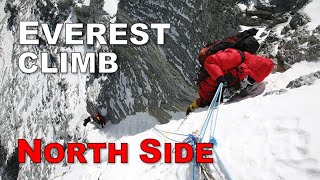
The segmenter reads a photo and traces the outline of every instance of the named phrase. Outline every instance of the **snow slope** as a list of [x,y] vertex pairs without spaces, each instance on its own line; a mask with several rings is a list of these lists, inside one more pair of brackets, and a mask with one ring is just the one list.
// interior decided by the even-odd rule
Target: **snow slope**
[[307,24],[308,25],[310,30],[312,30],[316,28],[316,27],[320,25],[320,19],[319,17],[320,13],[319,8],[320,10],[320,0],[313,0],[308,4],[307,4],[303,11],[310,17],[311,20],[312,21]]
[[[233,179],[241,179],[245,180],[252,179],[320,179],[320,145],[319,141],[320,135],[318,129],[320,125],[319,119],[320,115],[319,107],[320,97],[320,80],[313,85],[289,90],[285,94],[263,96],[264,93],[258,96],[244,99],[236,103],[224,104],[220,106],[216,135],[219,144],[217,149]],[[203,108],[193,113],[183,120],[180,113],[181,119],[171,120],[168,124],[157,125],[156,120],[147,114],[139,114],[129,117],[118,125],[111,125],[105,130],[98,130],[90,123],[86,130],[86,139],[90,142],[104,142],[129,143],[129,164],[107,164],[107,151],[102,151],[103,163],[99,164],[75,164],[68,168],[60,167],[52,179],[154,179],[191,179],[191,164],[165,164],[161,161],[155,164],[144,164],[139,158],[141,141],[147,138],[154,138],[163,143],[170,141],[154,131],[153,127],[172,132],[191,133],[201,127],[207,109]],[[282,89],[292,80],[300,76],[314,72],[320,69],[320,63],[300,62],[284,73],[278,73],[270,75],[260,86],[264,92]],[[87,152],[86,158],[92,161],[92,152]],[[170,136],[173,138],[182,141],[181,137]]]
[[103,9],[107,12],[108,12],[110,16],[114,16],[116,14],[119,1],[120,0],[104,0],[104,4]]

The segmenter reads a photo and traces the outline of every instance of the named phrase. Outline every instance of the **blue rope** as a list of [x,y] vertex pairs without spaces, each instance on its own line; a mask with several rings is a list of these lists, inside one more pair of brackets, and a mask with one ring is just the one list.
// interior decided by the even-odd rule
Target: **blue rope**
[[216,139],[213,137],[211,137],[209,141],[209,143],[211,143],[215,146],[213,147],[217,147],[218,144]]
[[[201,129],[200,133],[201,141],[203,140],[204,136],[208,126],[210,120],[212,121],[211,117],[212,117],[214,110],[215,106],[216,108],[216,103],[219,98],[219,101],[221,97],[220,95],[222,92],[223,85],[221,82],[217,90],[211,103],[209,107],[207,117],[206,115],[205,121]],[[212,134],[214,133],[212,132],[211,132]]]
[[[167,133],[180,136],[186,136],[188,137],[182,141],[185,143],[187,143],[191,145],[193,149],[194,154],[193,155],[193,162],[192,179],[194,180],[195,178],[195,168],[200,166],[197,164],[195,160],[196,154],[196,144],[202,142],[204,138],[205,133],[210,122],[211,128],[213,121],[212,116],[215,108],[219,106],[220,104],[221,97],[222,95],[223,85],[224,84],[220,83],[218,88],[210,105],[208,109],[208,112],[200,131],[199,137],[194,136],[196,135],[190,134],[186,134],[176,133],[160,130],[156,128],[153,129],[162,135],[166,138],[176,142],[181,142],[166,136],[164,133]],[[210,134],[209,142],[213,144],[214,145],[213,149],[213,153],[215,153],[217,158],[217,162],[219,166],[224,173],[227,179],[228,180],[232,180],[229,174],[218,155],[214,149],[218,144],[216,139],[214,137],[215,128],[216,126],[217,116],[216,116],[214,129],[213,130]],[[217,101],[219,103],[216,105]]]
[[193,149],[193,158],[192,162],[193,160],[192,175],[192,179],[194,180],[195,178],[195,168],[196,168],[198,164],[196,162],[196,145],[199,141],[199,137],[198,139],[195,135],[189,134],[187,138],[182,142],[187,143],[191,145]]

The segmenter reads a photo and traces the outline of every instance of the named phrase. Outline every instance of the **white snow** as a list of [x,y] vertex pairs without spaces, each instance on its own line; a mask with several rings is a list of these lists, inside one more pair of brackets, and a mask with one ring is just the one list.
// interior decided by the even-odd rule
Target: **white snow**
[[249,4],[247,10],[250,11],[255,10],[255,6],[257,5],[257,0],[251,0],[253,1],[249,1]]
[[[3,87],[7,85],[5,81],[11,81],[13,72],[12,65],[13,47],[15,38],[10,30],[8,30],[7,25],[7,18],[2,18],[6,16],[6,15],[2,16],[3,11],[2,10],[4,9],[0,9],[0,73],[0,80],[0,87]],[[14,147],[15,147],[13,143],[11,143],[15,141],[14,137],[11,137],[10,141],[6,142],[8,143],[8,153],[12,153],[14,151]],[[8,90],[6,91],[2,91],[0,100],[0,104],[7,104],[3,101],[7,100],[3,97],[3,94],[8,94],[12,95],[13,91]],[[4,108],[0,108],[0,114],[3,115],[8,114],[7,110]],[[1,2],[0,4],[0,8],[4,8],[1,6],[5,3]],[[1,125],[4,126],[6,122],[5,122]],[[20,94],[16,94],[17,97]],[[16,132],[12,132],[12,134],[14,133]]]
[[311,22],[310,22],[307,24],[309,29],[312,30],[316,28],[316,27],[320,25],[320,0],[313,0],[308,4],[307,4],[303,11],[311,18]]
[[6,16],[6,12],[5,14],[4,9],[6,2],[5,0],[4,0],[0,2],[0,24],[5,24],[2,22],[5,16]]
[[237,4],[238,6],[241,10],[242,11],[246,11],[247,7],[248,9],[247,5],[246,5],[242,3],[239,3]]
[[[315,180],[320,178],[320,145],[318,141],[320,137],[319,129],[320,123],[319,119],[320,115],[319,107],[320,97],[320,81],[318,80],[314,85],[301,87],[296,89],[288,89],[287,93],[276,95],[250,97],[235,103],[221,105],[218,120],[216,135],[218,142],[217,150],[233,179],[248,180],[260,179],[264,180],[275,179],[306,179]],[[190,114],[185,120],[181,113],[175,115],[176,120],[171,120],[168,124],[158,125],[156,119],[146,113],[142,113],[129,117],[117,125],[112,125],[102,130],[96,129],[92,124],[88,125],[84,133],[89,142],[104,142],[129,143],[129,164],[123,164],[118,163],[112,164],[107,164],[107,150],[101,151],[104,163],[98,164],[75,164],[67,168],[60,166],[55,174],[56,179],[179,179],[191,179],[191,164],[164,164],[162,160],[158,163],[152,164],[145,164],[139,158],[141,141],[147,138],[154,138],[163,143],[171,141],[154,131],[153,127],[168,131],[188,134],[200,129],[206,113],[207,107]],[[289,81],[306,74],[320,70],[320,63],[300,62],[284,73],[271,74],[262,84],[265,88],[265,92],[278,89],[285,88]],[[90,150],[86,155],[86,160],[93,161],[92,153]],[[166,134],[172,138],[182,141],[182,137]],[[158,149],[163,152],[163,148]]]
[[117,12],[117,8],[118,6],[119,0],[104,0],[104,4],[103,8],[110,16],[114,16]]
[[84,0],[82,4],[86,6],[89,6],[90,4],[90,0]]
[[[269,34],[270,30],[265,30],[267,29],[266,27],[254,26],[246,26],[240,25],[240,30],[241,28],[240,32],[253,28],[257,29],[258,31],[256,35],[254,36],[258,41],[260,44],[266,39]],[[263,32],[264,34],[262,37]]]

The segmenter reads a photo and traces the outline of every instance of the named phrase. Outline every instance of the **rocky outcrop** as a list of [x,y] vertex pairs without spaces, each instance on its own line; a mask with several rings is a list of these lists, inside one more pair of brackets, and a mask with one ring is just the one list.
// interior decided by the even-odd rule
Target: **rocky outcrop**
[[298,29],[298,27],[305,25],[309,22],[310,22],[310,19],[307,14],[306,14],[302,12],[298,12],[296,13],[292,16],[292,18],[290,22],[289,21],[290,28],[296,30],[294,29]]
[[316,80],[320,79],[320,71],[316,71],[318,72],[310,73],[312,74],[302,76],[297,79],[294,80],[289,82],[289,84],[285,87],[288,88],[292,88],[290,89],[297,88],[298,88],[305,85],[312,85]]
[[320,27],[319,27],[314,30],[310,32],[305,29],[298,29],[294,31],[289,31],[285,34],[283,39],[280,42],[279,46],[279,50],[276,57],[278,61],[279,65],[280,64],[286,69],[290,68],[290,66],[297,62],[304,61],[318,61],[320,56]]
[[[131,24],[139,22],[147,23],[169,23],[173,26],[166,32],[165,45],[156,45],[155,40],[155,31],[147,31],[152,38],[146,46],[79,46],[65,45],[63,37],[56,45],[49,45],[40,30],[38,37],[40,41],[40,45],[19,45],[19,21],[35,21],[48,24],[51,31],[55,28],[56,23],[70,22],[95,23],[102,23],[107,26],[115,18],[103,10],[103,0],[91,0],[89,4],[80,4],[84,1],[58,0],[30,0],[19,2],[10,1],[0,1],[0,7],[5,8],[6,14],[0,16],[0,32],[1,36],[0,47],[0,56],[1,80],[0,93],[3,95],[0,99],[1,124],[0,129],[2,136],[1,147],[8,150],[0,159],[7,159],[1,166],[3,176],[17,175],[16,170],[20,170],[18,179],[49,179],[54,178],[55,167],[46,162],[39,164],[24,164],[19,168],[13,168],[15,163],[15,149],[18,138],[24,138],[30,142],[37,138],[41,139],[44,145],[52,141],[64,144],[71,141],[79,141],[74,132],[77,122],[82,120],[81,113],[92,112],[99,109],[107,114],[107,119],[112,120],[115,124],[125,117],[140,112],[148,112],[158,118],[159,122],[166,123],[171,118],[170,112],[184,110],[191,101],[197,96],[193,80],[197,71],[197,54],[200,47],[209,40],[235,34],[239,29],[239,11],[232,0],[224,0],[217,2],[205,1],[200,3],[194,0],[184,1],[120,1],[116,21]],[[30,75],[22,73],[18,67],[17,60],[21,53],[28,51],[37,53],[45,51],[49,53],[49,63],[53,66],[59,66],[59,52],[71,52],[80,51],[84,52],[87,50],[97,52],[105,52],[114,51],[118,56],[119,72],[107,75],[93,75],[88,78],[86,74],[43,74],[39,72]],[[26,60],[30,63],[35,63],[39,65],[39,61]],[[9,171],[8,164],[12,167],[14,171]]]
[[263,96],[274,95],[272,94],[280,95],[285,93],[289,91],[286,89],[279,89],[281,90],[276,90],[267,92],[264,94],[263,95]]
[[[235,33],[239,30],[239,15],[241,12],[236,7],[233,1],[229,0],[217,1],[204,1],[200,3],[194,0],[184,1],[140,1],[131,0],[127,1],[120,1],[117,14],[117,22],[131,24],[142,22],[149,24],[152,23],[171,23],[171,29],[166,32],[165,41],[165,45],[156,45],[156,32],[149,30],[148,32],[151,37],[150,42],[143,46],[112,46],[111,50],[115,52],[118,56],[118,63],[120,67],[116,73],[104,76],[103,78],[98,79],[101,89],[96,99],[88,101],[88,109],[93,112],[97,109],[101,109],[113,123],[118,122],[126,116],[139,112],[143,112],[148,111],[162,123],[167,123],[171,116],[168,112],[184,111],[188,104],[192,102],[197,96],[194,81],[197,63],[197,55],[200,48],[209,40],[231,35]],[[93,86],[94,79],[91,82]]]
[[259,0],[256,7],[244,12],[247,18],[243,20],[242,24],[250,26],[257,26],[266,27],[267,34],[262,34],[265,38],[258,53],[269,58],[273,59],[275,64],[277,64],[276,69],[278,71],[284,71],[290,68],[292,64],[302,61],[318,61],[320,49],[319,40],[319,27],[312,31],[307,29],[307,23],[311,20],[306,14],[299,10],[309,2],[306,0],[297,0],[275,1],[269,1],[267,4],[264,0]]
[[[297,10],[307,2],[302,0],[277,2],[266,4],[261,1],[253,11],[241,12],[234,0],[221,0],[217,1],[207,0],[202,1],[192,0],[154,0],[150,1],[120,0],[116,16],[108,14],[103,8],[104,0],[91,0],[89,4],[80,4],[85,1],[75,0],[35,0],[18,1],[8,0],[0,2],[0,7],[4,8],[6,14],[0,14],[0,70],[1,83],[0,90],[0,110],[1,118],[0,123],[1,141],[0,150],[5,149],[4,153],[0,154],[0,172],[4,170],[6,177],[17,174],[15,150],[17,138],[25,138],[30,141],[36,138],[41,139],[43,143],[55,141],[63,144],[72,141],[79,141],[74,132],[77,121],[81,121],[81,113],[92,112],[99,110],[103,112],[111,122],[117,123],[127,116],[140,112],[148,112],[154,116],[162,123],[166,123],[171,117],[170,112],[184,111],[188,104],[197,97],[196,88],[193,80],[197,71],[197,55],[200,48],[208,41],[232,35],[239,31],[239,25],[261,25],[267,27],[266,33],[260,36],[267,36],[261,47],[259,54],[273,58],[284,70],[289,68],[294,63],[303,60],[316,60],[319,55],[319,28],[310,33],[304,28],[309,19]],[[113,21],[131,24],[139,22],[148,24],[153,23],[171,23],[171,29],[166,32],[164,45],[156,45],[156,32],[152,30],[147,31],[151,38],[149,43],[143,46],[66,46],[61,38],[55,46],[49,46],[41,32],[39,35],[40,45],[19,46],[19,22],[27,20],[49,24],[50,30],[54,29],[56,23],[70,22],[91,23],[103,23],[108,27],[109,22]],[[64,74],[45,74],[37,73],[30,75],[22,73],[17,66],[17,58],[25,51],[39,52],[46,51],[50,54],[50,65],[59,66],[59,52],[88,51],[97,52],[115,52],[118,56],[119,70],[115,73],[106,75]],[[55,167],[47,163],[20,166],[19,179],[48,179],[53,178]],[[283,23],[283,28],[281,34],[276,30],[275,26]],[[13,167],[14,172],[7,169],[8,164]],[[243,4],[248,1],[242,0]]]
[[[5,165],[2,170],[3,172],[0,177],[4,180],[16,180],[18,177],[19,171],[20,169],[18,161],[18,152],[16,148],[15,150],[7,160],[5,158],[4,160],[6,161],[2,162],[6,164]],[[0,167],[0,172],[1,170],[1,165]],[[1,147],[0,149],[1,151]]]

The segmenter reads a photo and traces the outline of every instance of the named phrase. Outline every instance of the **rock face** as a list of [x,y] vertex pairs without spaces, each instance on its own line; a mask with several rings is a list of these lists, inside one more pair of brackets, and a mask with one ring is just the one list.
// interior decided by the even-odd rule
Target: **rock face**
[[[19,170],[20,170],[18,162],[18,153],[17,148],[8,158],[8,159],[5,158],[0,159],[0,160],[4,160],[3,163],[5,162],[5,166],[3,166],[3,170],[0,165],[0,172],[4,171],[3,172],[1,176],[1,179],[8,180],[16,180],[18,178]],[[1,147],[0,149],[1,151]],[[1,158],[1,154],[0,157]]]
[[281,90],[276,90],[268,92],[267,91],[264,95],[263,93],[263,96],[274,95],[272,94],[280,95],[285,93],[289,90],[285,89],[279,89]]
[[[54,178],[55,167],[47,163],[37,164],[24,164],[19,166],[16,162],[16,154],[17,138],[26,138],[29,142],[37,138],[42,140],[43,144],[54,141],[63,144],[71,141],[76,142],[82,140],[75,134],[76,124],[81,118],[82,113],[100,110],[112,123],[117,123],[125,117],[140,112],[148,112],[158,119],[161,123],[166,123],[171,117],[170,113],[186,109],[187,105],[197,97],[196,88],[193,80],[197,71],[197,55],[199,50],[207,41],[233,35],[239,31],[239,25],[261,25],[267,27],[268,33],[259,53],[272,58],[284,69],[289,69],[291,64],[303,60],[315,60],[319,55],[319,28],[310,33],[304,28],[308,18],[298,11],[307,1],[281,1],[267,4],[260,1],[256,11],[241,12],[234,0],[221,0],[217,1],[205,0],[200,2],[196,0],[152,0],[148,1],[138,0],[119,0],[117,15],[110,14],[103,9],[105,1],[101,0],[84,1],[80,0],[28,0],[22,1],[4,0],[0,2],[0,8],[6,13],[0,13],[0,92],[1,96],[0,101],[0,173],[3,178],[14,178],[20,168],[18,179],[50,179]],[[165,32],[165,45],[156,45],[156,32],[152,30],[147,31],[151,38],[149,43],[143,46],[100,46],[96,44],[92,46],[66,46],[63,38],[58,41],[57,45],[48,45],[42,33],[38,35],[41,45],[19,45],[19,21],[36,21],[49,24],[50,30],[54,29],[56,23],[103,23],[108,27],[109,22],[115,22],[132,24],[140,22],[148,24],[153,23],[171,23],[171,29]],[[18,67],[17,59],[25,51],[37,52],[48,52],[51,66],[59,66],[59,60],[58,53],[63,52],[115,52],[118,56],[119,70],[115,73],[106,75],[68,74],[42,74],[38,72],[30,75],[22,73]],[[280,35],[276,30],[276,25],[286,23]],[[35,63],[39,65],[39,61],[27,60],[27,63]],[[248,3],[244,0],[241,3]],[[64,166],[68,165],[63,161]]]
[[316,80],[320,79],[320,71],[319,71],[312,73],[308,75],[302,76],[297,79],[294,80],[290,82],[289,83],[286,87],[287,88],[291,88],[291,89],[300,87],[306,85],[312,85]]
[[279,12],[295,11],[303,7],[308,1],[309,0],[280,0],[282,1],[276,0],[271,0],[270,3],[271,5],[275,5],[276,8],[275,9]]
[[307,31],[304,29],[298,29],[294,31],[293,32],[289,31],[285,34],[283,39],[284,40],[280,41],[278,54],[277,55],[278,62],[283,65],[284,68],[286,69],[290,68],[291,65],[297,62],[304,61],[318,61],[320,56],[320,33],[320,27],[318,27],[318,28],[311,32]]
[[308,31],[306,24],[311,20],[308,16],[300,10],[303,6],[307,4],[308,0],[297,0],[275,1],[271,1],[267,3],[263,0],[259,0],[255,9],[246,12],[245,15],[247,18],[243,19],[242,25],[254,26],[264,26],[268,32],[268,34],[262,34],[265,38],[261,45],[259,52],[259,54],[270,58],[278,65],[276,69],[278,71],[283,71],[289,69],[293,63],[304,61],[318,61],[320,49],[319,40],[319,27],[312,31]]
[[140,1],[131,0],[127,1],[120,1],[117,14],[117,22],[131,24],[142,22],[149,24],[152,23],[171,23],[171,29],[166,32],[165,41],[165,45],[156,45],[156,32],[149,30],[151,38],[150,42],[146,45],[142,46],[114,46],[110,48],[118,55],[119,71],[115,73],[99,79],[100,88],[100,92],[97,98],[87,102],[89,109],[93,112],[96,108],[101,109],[112,122],[117,123],[126,116],[138,112],[148,111],[162,123],[167,123],[171,116],[167,111],[184,111],[189,103],[191,103],[196,97],[194,80],[196,76],[197,55],[200,48],[210,39],[231,35],[239,30],[239,25],[237,19],[240,12],[235,7],[233,1],[205,1],[199,4],[196,0],[182,1]]
[[[1,155],[1,170],[6,171],[1,174],[7,178],[17,172],[7,170],[9,166],[15,170],[19,170],[14,165],[18,166],[15,157],[15,150],[18,138],[26,139],[31,143],[33,139],[40,138],[44,144],[52,141],[62,143],[80,140],[75,134],[76,125],[86,111],[92,112],[99,109],[107,114],[107,118],[116,123],[126,116],[140,112],[148,112],[164,123],[170,119],[169,111],[175,111],[184,110],[190,102],[197,97],[193,81],[196,71],[196,59],[199,48],[207,41],[212,38],[219,38],[233,34],[239,30],[238,25],[239,11],[232,0],[223,0],[219,2],[206,1],[199,3],[195,1],[120,1],[117,16],[117,22],[134,23],[138,22],[149,23],[171,23],[172,27],[165,35],[166,45],[156,45],[155,31],[147,31],[151,36],[150,42],[145,46],[70,46],[66,46],[62,37],[56,45],[49,45],[41,31],[38,36],[40,45],[19,45],[19,21],[36,21],[49,24],[51,30],[55,29],[56,23],[101,23],[108,25],[109,21],[114,21],[114,15],[108,14],[104,9],[104,0],[91,0],[88,5],[82,1],[60,0],[51,1],[47,0],[29,0],[20,2],[9,0],[0,2],[0,8],[6,11],[0,14],[0,31],[1,35],[0,48],[0,70],[1,84],[0,113],[2,118],[0,122],[1,140],[1,146],[8,151]],[[39,72],[32,74],[25,74],[18,69],[17,59],[25,51],[38,52],[48,52],[50,65],[59,66],[59,52],[107,52],[114,51],[118,56],[119,71],[105,76],[80,74],[43,74]],[[26,164],[20,166],[19,179],[53,179],[55,167],[45,162],[41,164]],[[38,60],[27,60],[27,63],[41,64]]]

